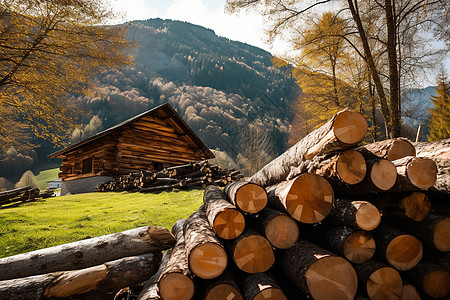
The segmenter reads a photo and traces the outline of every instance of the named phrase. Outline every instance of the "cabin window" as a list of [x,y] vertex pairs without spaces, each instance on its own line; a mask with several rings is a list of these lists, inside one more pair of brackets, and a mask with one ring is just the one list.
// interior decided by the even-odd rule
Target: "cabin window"
[[85,159],[82,162],[82,174],[92,173],[93,169],[93,157]]

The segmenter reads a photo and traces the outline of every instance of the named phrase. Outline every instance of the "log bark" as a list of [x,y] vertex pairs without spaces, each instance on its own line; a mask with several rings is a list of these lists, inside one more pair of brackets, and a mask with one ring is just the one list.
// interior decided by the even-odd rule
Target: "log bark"
[[30,186],[25,186],[27,187],[18,188],[1,192],[0,193],[0,201],[8,200],[11,198],[17,197],[25,192],[32,190],[32,187]]
[[324,177],[333,184],[346,184],[353,185],[361,182],[365,178],[367,169],[366,162],[362,154],[353,150],[348,150],[337,154],[321,155],[315,156],[313,159],[304,161],[297,167],[292,167],[286,180],[290,180],[304,172],[313,173]]
[[240,209],[245,212],[252,213],[256,213],[260,211],[266,207],[268,199],[266,191],[262,187],[257,184],[251,182],[245,181],[238,181],[227,185],[224,191],[228,198],[230,202]]
[[381,215],[378,209],[372,204],[370,202],[344,199],[337,199],[334,203],[333,207],[329,215],[329,221],[336,224],[349,226],[358,229],[369,231],[374,229],[380,224],[381,220]]
[[172,248],[163,253],[160,265],[156,273],[147,280],[141,292],[138,296],[137,300],[157,300],[161,299],[159,294],[158,291],[158,281],[162,273],[165,269],[172,252]]
[[207,282],[206,285],[203,299],[208,300],[226,299],[239,300],[243,300],[243,297],[237,283],[233,277],[228,273],[224,273],[219,277],[213,280]]
[[265,300],[269,299],[276,300],[287,300],[287,298],[275,280],[267,273],[257,273],[255,274],[247,274],[243,279],[243,284],[244,295],[246,300]]
[[205,206],[206,214],[209,223],[219,237],[225,239],[232,239],[236,238],[244,231],[245,225],[245,219],[241,212],[238,211],[235,206],[228,202],[226,196],[218,186],[210,186],[205,189],[203,196],[203,201]]
[[94,291],[112,292],[116,292],[122,288],[131,285],[138,284],[144,281],[156,272],[161,259],[161,252],[149,253],[138,256],[128,257],[85,269],[31,276],[22,278],[0,281],[0,299],[22,299],[33,300],[31,299],[62,298],[82,294]]
[[258,213],[257,217],[252,222],[258,229],[267,239],[271,243],[273,247],[280,249],[287,249],[293,246],[297,241],[299,237],[299,229],[297,223],[288,215],[282,212],[277,211],[270,208],[266,208]]
[[420,157],[431,159],[437,164],[438,168],[437,179],[434,185],[431,189],[432,193],[442,194],[441,198],[448,200],[450,196],[450,166],[449,162],[450,158],[450,139],[446,139],[444,140],[438,141],[431,143],[416,143],[414,144],[417,150],[417,156]]
[[426,261],[422,261],[414,268],[406,272],[406,278],[418,288],[422,290],[431,297],[436,298],[442,298],[448,295],[450,290],[450,278],[449,274],[445,269],[438,265],[430,263]]
[[158,289],[162,299],[171,300],[188,300],[193,298],[195,290],[193,273],[189,270],[188,262],[185,250],[185,244],[183,228],[186,221],[185,219],[178,219],[173,226],[171,231],[177,241],[171,253],[170,257],[164,270],[161,274],[158,280]]
[[312,241],[316,242],[317,244],[338,254],[346,258],[353,263],[363,263],[371,259],[375,253],[376,245],[374,240],[370,232],[368,232],[344,226],[332,226],[322,225],[313,231]]
[[419,222],[425,219],[429,213],[431,208],[431,204],[427,195],[421,192],[413,192],[411,193],[391,193],[379,194],[366,197],[365,198],[375,205],[379,209],[383,212],[383,217],[393,218],[397,218],[400,216],[408,218],[414,221]]
[[415,191],[426,190],[434,185],[436,181],[438,171],[437,166],[433,160],[426,158],[409,156],[398,160],[393,161],[393,163],[397,169],[398,177],[397,183],[392,190],[396,192]]
[[310,297],[317,300],[324,299],[354,299],[357,291],[357,276],[355,271],[349,262],[343,258],[332,253],[307,241],[299,241],[297,244],[283,253],[281,259],[281,266],[287,278],[301,290]]
[[272,247],[268,240],[254,230],[246,230],[242,235],[230,242],[230,253],[237,267],[241,270],[247,273],[257,273],[266,271],[274,264],[275,260],[274,251],[273,253]]
[[281,155],[269,163],[259,171],[249,178],[249,181],[253,182],[265,187],[275,184],[286,179],[290,171],[291,167],[299,166],[301,162],[307,159],[312,159],[315,155],[329,153],[340,150],[349,149],[363,139],[367,131],[367,121],[360,113],[345,110],[338,113],[324,125],[309,134]]
[[184,229],[184,234],[186,247],[185,248],[190,270],[199,277],[205,279],[211,279],[220,276],[224,271],[227,265],[227,255],[220,241],[209,224],[207,219],[204,206],[202,205],[197,211],[190,215],[185,224]]
[[269,199],[268,206],[277,210],[286,212],[292,217],[298,221],[310,224],[322,221],[328,215],[332,208],[334,200],[334,194],[333,189],[326,179],[318,175],[309,173],[303,173],[294,179],[289,181],[283,181],[276,185],[267,188]]
[[414,146],[408,139],[404,138],[396,138],[377,142],[361,146],[355,149],[356,151],[370,153],[378,157],[388,159],[386,160],[393,161],[408,156],[416,156],[416,150]]
[[125,257],[151,252],[164,250],[173,246],[175,242],[173,235],[166,228],[155,226],[146,226],[117,233],[93,238],[30,252],[0,259],[0,280],[18,278],[47,273],[84,268],[99,265],[106,262]]
[[412,268],[416,266],[422,258],[423,254],[423,249],[422,244],[419,239],[396,229],[385,225],[382,225],[372,232],[374,238],[377,246],[376,251],[378,257],[385,261],[398,270],[404,271]]
[[401,276],[395,269],[376,261],[371,260],[362,264],[354,265],[356,271],[358,275],[358,279],[360,288],[371,300],[400,299],[403,289],[403,284]]
[[415,222],[409,219],[397,217],[398,218],[387,218],[386,222],[392,226],[396,227],[404,231],[415,235],[428,246],[443,252],[450,251],[450,217],[429,214],[422,222]]

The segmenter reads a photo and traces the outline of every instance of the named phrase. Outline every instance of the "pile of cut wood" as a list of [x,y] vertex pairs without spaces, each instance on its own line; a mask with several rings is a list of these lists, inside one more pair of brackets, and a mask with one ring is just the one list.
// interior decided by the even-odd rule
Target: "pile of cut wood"
[[[123,267],[115,267],[120,260],[104,263],[119,258],[108,256],[116,252],[123,256],[122,247],[133,249],[145,241],[155,242],[154,236],[142,234],[128,240],[94,241],[86,251],[65,246],[56,249],[60,256],[42,260],[44,252],[35,252],[16,256],[21,263],[13,264],[15,257],[0,259],[0,268],[21,279],[0,278],[0,300],[4,292],[8,299],[39,299],[47,297],[63,297],[90,292],[74,299],[87,299],[96,290],[115,292],[127,285],[128,290],[121,290],[126,299],[225,299],[397,299],[446,298],[450,289],[450,228],[449,141],[414,145],[404,139],[395,139],[356,147],[367,131],[367,121],[358,113],[345,110],[333,117],[328,123],[314,131],[247,180],[229,183],[224,189],[214,185],[205,188],[202,206],[186,220],[180,219],[172,227],[172,242],[160,242],[171,248],[159,259],[156,255],[146,258],[148,265],[134,258]],[[28,269],[47,269],[51,264],[55,267],[47,272],[86,268],[78,271],[69,271],[29,277]],[[93,260],[90,266],[80,263],[86,256]],[[76,263],[62,268],[63,264]],[[95,296],[101,300],[99,291]],[[106,256],[101,262],[96,259]]]
[[41,193],[38,188],[33,188],[30,186],[25,186],[27,187],[18,188],[11,190],[0,192],[0,208],[13,207],[25,203],[35,201],[38,199],[44,199],[55,195],[53,190],[48,190]]
[[222,169],[217,165],[212,165],[207,161],[198,161],[182,165],[172,166],[160,171],[149,171],[143,170],[139,172],[115,178],[110,182],[97,187],[97,191],[124,191],[149,193],[150,192],[158,192],[175,189],[204,189],[209,185],[226,186],[228,183],[240,180],[244,177],[240,172],[233,169]]

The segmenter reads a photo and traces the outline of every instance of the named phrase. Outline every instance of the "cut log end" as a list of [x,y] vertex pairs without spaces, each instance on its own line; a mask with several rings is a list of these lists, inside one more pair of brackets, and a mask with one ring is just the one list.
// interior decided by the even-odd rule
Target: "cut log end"
[[438,172],[437,167],[434,161],[430,159],[424,158],[415,157],[408,163],[407,168],[407,175],[412,184],[417,187],[421,189],[427,189],[433,186],[437,179],[437,174]]
[[233,252],[233,257],[235,262],[239,269],[245,272],[250,273],[254,273],[265,272],[272,266],[275,261],[275,259],[271,244],[264,237],[257,235],[249,235],[244,237],[237,243]]
[[351,203],[357,203],[359,206],[355,217],[356,223],[361,229],[365,230],[370,231],[376,228],[380,224],[381,220],[381,215],[378,209],[372,204],[368,202],[364,201],[354,201]]
[[256,184],[252,183],[248,183],[239,188],[239,189],[236,193],[235,200],[238,207],[245,212],[252,213],[256,213],[260,211],[266,207],[268,199],[267,194],[264,188]]
[[299,229],[297,223],[293,219],[286,215],[278,215],[270,220],[266,227],[265,232],[266,237],[273,246],[279,249],[287,249],[293,246],[297,241],[299,237]]
[[441,220],[437,223],[437,224],[434,231],[433,238],[435,247],[440,251],[444,252],[449,251],[450,251],[450,218],[446,218]]
[[366,162],[363,155],[359,152],[354,150],[347,150],[342,153],[339,157],[337,164],[337,172],[341,180],[349,185],[353,185],[358,183],[362,181],[365,177],[367,169]]
[[387,152],[386,157],[389,161],[393,161],[408,156],[415,156],[416,154],[416,150],[415,148],[409,141],[401,139],[397,139],[392,142],[392,143],[390,147]]
[[205,299],[206,300],[226,299],[226,300],[230,299],[235,300],[243,300],[242,294],[234,286],[227,284],[218,284],[211,289],[206,296]]
[[353,144],[357,143],[363,139],[367,132],[368,124],[366,118],[361,114],[357,112],[351,111],[341,111],[336,117],[333,123],[333,130],[335,135],[338,140],[346,144]]
[[330,212],[332,208],[334,200],[334,193],[332,188],[328,181],[319,175],[308,173],[304,173],[295,179],[295,181],[292,185],[287,196],[286,197],[285,206],[289,214],[295,219],[303,223],[313,224],[322,221]]
[[411,284],[407,283],[404,283],[403,288],[402,294],[400,300],[420,300],[421,298],[416,288],[416,287]]
[[373,237],[368,233],[364,231],[356,231],[350,235],[346,240],[344,244],[343,251],[344,256],[350,261],[354,263],[362,263],[367,261],[371,259],[374,255],[376,246]]
[[399,273],[395,269],[388,267],[384,267],[379,269],[372,273],[366,283],[366,290],[368,295],[371,300],[400,299],[403,289],[403,285],[401,277]]
[[396,237],[390,242],[386,250],[386,258],[390,265],[391,265],[397,269],[403,271],[408,270],[416,266],[422,258],[423,252],[423,248],[422,243],[418,239],[411,235],[404,234]]
[[232,239],[236,238],[244,231],[245,225],[245,221],[244,217],[241,212],[237,210],[232,208],[228,208],[220,212],[215,218],[213,226],[215,231],[218,236],[224,239]]
[[254,300],[287,300],[286,296],[284,294],[280,289],[272,287],[268,287],[270,288],[267,288],[258,293],[253,299]]
[[415,221],[419,222],[425,219],[429,213],[431,206],[431,204],[426,194],[418,192],[415,192],[410,195],[402,199],[402,206],[404,209],[406,216]]
[[450,278],[449,274],[446,270],[442,269],[435,269],[428,272],[423,281],[423,288],[426,293],[430,296],[434,298],[442,298],[448,295],[450,288]]
[[193,298],[195,289],[193,281],[188,277],[181,273],[169,273],[164,276],[158,283],[159,289],[159,293],[162,299],[173,300],[188,300]]
[[320,259],[313,263],[307,270],[305,274],[307,286],[313,299],[352,299],[355,297],[357,289],[357,276],[355,271],[349,262],[343,258],[335,256],[329,256]]
[[397,170],[393,163],[385,159],[381,159],[375,163],[372,167],[370,173],[370,177],[373,184],[382,191],[386,191],[392,188],[395,184],[397,180]]
[[211,279],[217,277],[222,274],[225,269],[227,265],[227,255],[224,249],[220,245],[213,243],[206,242],[208,243],[201,244],[197,246],[190,252],[189,259],[189,266],[191,271],[196,275],[201,278],[206,279]]

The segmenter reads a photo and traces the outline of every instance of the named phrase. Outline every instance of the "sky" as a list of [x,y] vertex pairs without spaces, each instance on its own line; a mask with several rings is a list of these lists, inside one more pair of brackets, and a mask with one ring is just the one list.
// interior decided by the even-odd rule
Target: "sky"
[[[224,12],[226,0],[109,0],[114,9],[121,13],[124,16],[114,22],[117,23],[134,20],[143,20],[153,18],[169,19],[185,21],[214,30],[217,35],[249,44],[263,49],[276,56],[289,57],[289,53],[286,53],[289,48],[288,43],[281,40],[275,41],[273,45],[269,45],[266,41],[266,36],[264,30],[264,21],[263,17],[257,14],[242,10],[237,13],[231,14]],[[428,85],[435,85],[435,74],[430,74],[422,82],[424,87]],[[450,56],[445,61],[445,65],[448,75],[450,75]]]
[[263,28],[263,18],[259,15],[243,11],[238,13],[230,14],[224,12],[225,0],[111,0],[111,3],[114,8],[126,16],[119,21],[143,20],[151,18],[159,18],[185,21],[208,28],[213,29],[217,35],[249,44],[266,50],[273,54],[279,54],[285,48],[280,41],[272,47],[265,43],[266,38]]

